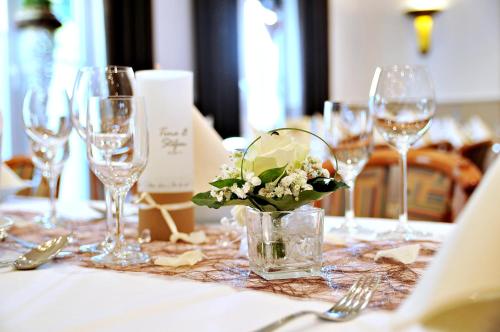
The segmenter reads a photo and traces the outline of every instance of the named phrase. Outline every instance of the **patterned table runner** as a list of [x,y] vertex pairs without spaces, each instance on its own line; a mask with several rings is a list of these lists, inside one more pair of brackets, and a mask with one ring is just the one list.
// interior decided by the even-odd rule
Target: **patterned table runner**
[[[336,302],[361,275],[379,273],[383,279],[369,306],[374,309],[394,310],[408,296],[428,263],[439,247],[439,243],[428,241],[417,241],[422,245],[418,260],[414,263],[406,265],[387,259],[374,262],[374,257],[377,251],[390,248],[394,245],[387,242],[372,242],[360,241],[345,245],[336,245],[325,243],[324,248],[323,277],[267,281],[250,272],[247,258],[239,256],[239,240],[224,248],[216,243],[226,233],[221,226],[202,226],[210,241],[206,244],[196,245],[181,243],[175,244],[157,241],[143,244],[142,249],[151,256],[164,255],[177,255],[188,250],[199,249],[203,251],[205,258],[194,266],[173,268],[146,264],[138,266],[113,268],[113,270],[133,272],[144,272],[171,278],[182,278],[205,282],[213,282],[225,284],[240,289],[249,289],[270,292],[296,298],[326,301],[330,303]],[[20,227],[13,226],[9,231],[10,234],[38,243],[68,232],[60,229],[46,230],[34,224],[29,223]],[[105,226],[103,222],[72,222],[71,226],[80,244],[96,242],[102,239]],[[75,264],[86,267],[107,269],[108,267],[94,265],[90,260],[91,254],[76,253],[77,246],[70,246],[66,249],[76,252],[72,257],[54,260],[54,264]],[[26,250],[7,237],[0,245],[1,250],[7,249],[22,252]],[[136,223],[125,223],[125,236],[131,240],[136,237]],[[30,219],[34,217],[33,213],[8,212],[24,219]]]

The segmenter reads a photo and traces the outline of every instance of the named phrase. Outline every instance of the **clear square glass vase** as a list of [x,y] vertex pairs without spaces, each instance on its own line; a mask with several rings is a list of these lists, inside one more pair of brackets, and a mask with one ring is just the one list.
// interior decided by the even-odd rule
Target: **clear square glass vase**
[[250,270],[267,280],[320,276],[322,257],[324,210],[307,206],[293,211],[262,212],[248,207],[245,214],[246,220],[248,243],[248,251]]

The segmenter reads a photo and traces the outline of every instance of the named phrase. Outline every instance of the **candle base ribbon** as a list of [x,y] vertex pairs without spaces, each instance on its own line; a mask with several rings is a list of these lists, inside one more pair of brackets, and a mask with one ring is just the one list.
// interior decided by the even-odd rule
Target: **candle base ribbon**
[[187,209],[193,207],[193,203],[189,201],[177,203],[162,204],[158,204],[148,192],[142,192],[139,197],[134,203],[141,203],[145,206],[140,207],[143,209],[159,209],[167,225],[171,232],[170,241],[174,243],[180,240],[190,243],[195,244],[201,244],[207,241],[206,235],[203,231],[199,231],[188,233],[190,234],[179,232],[175,223],[169,211],[174,211],[178,210]]

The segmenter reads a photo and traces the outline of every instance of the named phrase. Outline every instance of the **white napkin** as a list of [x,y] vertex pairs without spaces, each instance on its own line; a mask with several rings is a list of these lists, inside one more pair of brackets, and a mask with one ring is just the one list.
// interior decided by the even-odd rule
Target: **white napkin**
[[17,174],[6,165],[1,163],[0,174],[0,200],[4,199],[9,195],[14,194],[20,190],[31,186],[31,182],[23,180],[17,176]]
[[194,170],[194,193],[211,190],[209,183],[219,174],[221,165],[229,163],[229,154],[222,144],[222,139],[215,130],[195,107],[193,107],[193,115],[194,147],[194,157],[195,161]]
[[413,245],[408,245],[389,249],[385,250],[381,250],[376,253],[374,260],[376,261],[382,258],[390,258],[405,264],[411,264],[417,260],[420,249],[420,244],[411,244]]
[[403,324],[415,322],[438,313],[446,307],[455,303],[463,302],[486,293],[500,292],[500,262],[499,258],[500,248],[500,213],[498,201],[498,190],[500,186],[500,158],[498,158],[484,177],[457,220],[457,227],[445,243],[435,258],[408,300],[399,309],[396,322]]
[[187,251],[180,255],[176,256],[158,256],[154,257],[153,261],[155,265],[175,267],[184,266],[188,265],[189,267],[194,265],[203,259],[203,254],[201,250],[190,250],[192,251]]

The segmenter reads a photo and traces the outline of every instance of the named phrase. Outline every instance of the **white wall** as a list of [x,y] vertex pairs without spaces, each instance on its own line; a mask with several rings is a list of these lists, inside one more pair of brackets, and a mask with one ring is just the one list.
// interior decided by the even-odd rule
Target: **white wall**
[[156,66],[162,69],[173,69],[193,71],[194,67],[193,21],[192,12],[192,0],[154,0],[152,9],[154,26],[153,28],[154,42],[154,61]]
[[330,54],[331,58],[330,75],[330,97],[341,100],[362,101],[367,99],[372,76],[376,65],[386,64],[419,63],[427,66],[434,80],[438,102],[492,101],[500,99],[500,0],[448,0],[448,6],[442,13],[435,15],[433,37],[430,53],[426,55],[419,55],[412,19],[404,14],[404,0],[330,0]]

